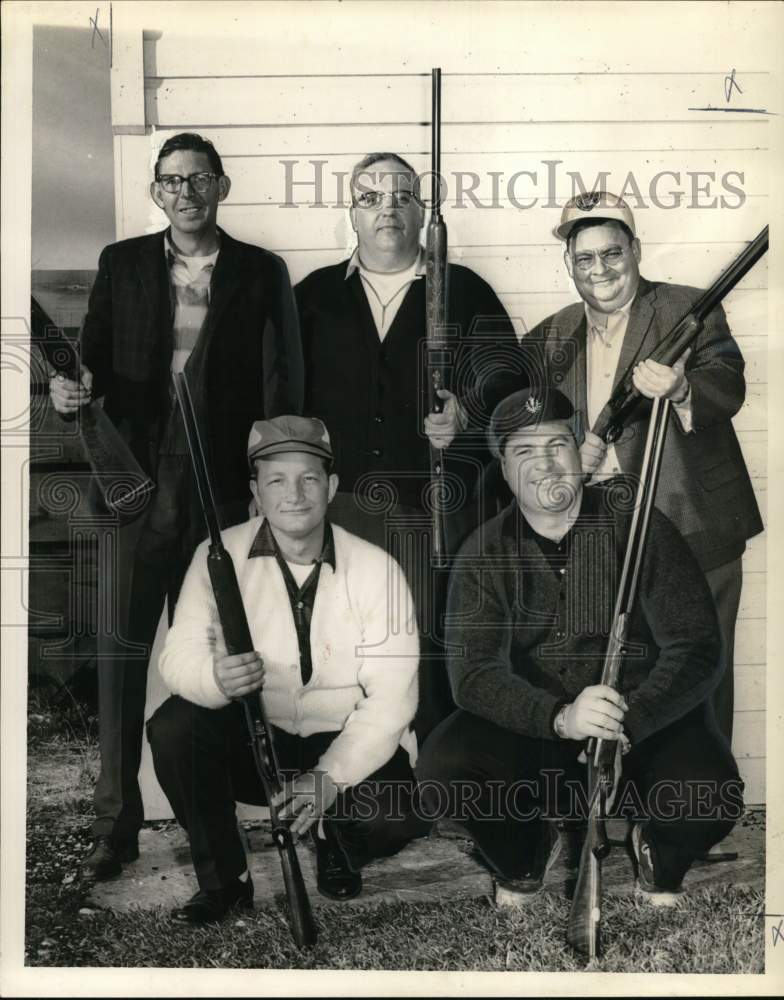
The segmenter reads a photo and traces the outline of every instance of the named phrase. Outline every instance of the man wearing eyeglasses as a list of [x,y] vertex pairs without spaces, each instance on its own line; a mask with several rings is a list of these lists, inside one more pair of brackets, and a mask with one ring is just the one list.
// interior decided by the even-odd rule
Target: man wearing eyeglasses
[[115,564],[99,576],[102,606],[112,608],[117,622],[113,635],[99,637],[98,660],[101,769],[94,793],[93,846],[82,867],[85,875],[100,880],[119,874],[122,864],[138,858],[138,833],[144,817],[138,781],[149,652],[166,598],[171,617],[181,581],[202,531],[203,521],[191,475],[183,424],[172,398],[171,373],[185,371],[206,438],[225,527],[246,518],[250,499],[243,443],[255,419],[299,411],[302,404],[302,357],[293,295],[285,263],[266,250],[235,240],[217,226],[217,210],[231,188],[214,145],[196,134],[184,133],[168,138],[159,151],[149,192],[170,223],[165,231],[119,242],[103,249],[81,334],[81,383],[54,376],[49,385],[54,408],[66,417],[94,398],[104,397],[104,407],[157,487],[145,511],[118,529]]
[[[445,673],[432,643],[439,602],[433,595],[425,533],[430,529],[425,498],[429,482],[429,443],[446,450],[447,483],[463,509],[446,518],[447,549],[454,552],[467,526],[469,500],[486,456],[484,437],[485,414],[498,371],[515,369],[521,354],[509,317],[491,287],[469,268],[449,264],[447,314],[450,333],[451,391],[441,390],[443,413],[428,413],[426,380],[423,365],[426,330],[425,262],[419,236],[425,217],[415,170],[396,153],[371,153],[355,165],[351,178],[351,221],[358,243],[349,260],[312,272],[295,289],[300,315],[306,376],[306,411],[325,420],[332,433],[341,491],[331,505],[334,521],[392,552],[404,566],[417,606],[423,649],[417,729],[420,736],[448,711],[451,702]],[[397,548],[389,530],[398,538],[406,537]]]
[[[565,242],[564,263],[584,303],[569,306],[542,322],[530,332],[531,346],[543,341],[543,358],[551,385],[555,380],[581,414],[586,431],[581,450],[583,470],[598,484],[620,473],[635,474],[640,468],[650,409],[645,399],[670,398],[673,408],[656,502],[686,539],[706,575],[717,609],[722,641],[722,679],[712,699],[717,722],[727,741],[732,741],[734,632],[742,583],[741,559],[746,540],[763,530],[758,505],[731,421],[745,398],[744,361],[720,305],[709,315],[693,349],[669,367],[647,359],[655,346],[689,310],[701,292],[688,286],[646,280],[640,273],[642,250],[631,209],[621,198],[603,191],[574,197],[565,205],[556,235]],[[618,441],[607,446],[590,430],[615,387],[629,375],[644,398]]]

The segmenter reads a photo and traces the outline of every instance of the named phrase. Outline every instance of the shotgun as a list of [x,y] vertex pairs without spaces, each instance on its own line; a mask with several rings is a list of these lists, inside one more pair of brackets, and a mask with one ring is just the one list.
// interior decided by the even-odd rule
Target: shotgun
[[[655,348],[648,358],[670,367],[695,340],[703,328],[705,318],[726,296],[765,253],[769,246],[768,225],[757,236],[693,305],[691,309]],[[623,423],[638,402],[640,394],[633,384],[633,375],[631,370],[618,385],[599,415],[592,431],[608,443],[617,440],[623,429]]]
[[[620,779],[620,741],[591,738],[586,747],[587,770],[588,829],[582,849],[577,880],[568,921],[567,941],[573,949],[591,959],[601,954],[601,865],[611,850],[605,823]],[[607,651],[605,657],[600,683],[617,689],[643,562],[650,519],[660,472],[663,449],[671,404],[668,399],[656,398],[653,403],[634,511],[617,594]]]
[[[447,229],[441,213],[440,159],[441,95],[441,68],[432,68],[432,116],[431,211],[426,237],[426,367],[429,412],[443,412],[443,402],[437,394],[439,389],[448,389],[446,364],[447,360]],[[438,569],[446,566],[446,554],[443,519],[443,511],[445,491],[443,450],[430,444],[430,461],[431,553],[431,564]]]
[[[109,511],[131,519],[140,513],[147,503],[154,488],[151,478],[144,472],[127,444],[110,418],[97,401],[93,400],[72,416],[57,415],[65,422],[77,421],[81,440],[92,475],[104,505]],[[32,341],[40,350],[51,369],[76,382],[80,382],[80,364],[77,346],[56,326],[34,299],[31,299]]]
[[[588,826],[567,928],[567,942],[579,953],[591,959],[601,954],[601,865],[610,850],[605,823],[620,777],[620,742],[592,739],[587,743]],[[617,688],[631,617],[637,596],[649,525],[662,463],[663,450],[671,405],[668,399],[657,398],[653,401],[631,527],[618,590],[609,640],[600,683]],[[649,356],[662,364],[672,365],[692,343],[703,327],[704,320],[769,248],[768,226],[760,233],[706,291]],[[616,440],[640,396],[629,374],[619,385],[592,429],[608,443]]]
[[[209,533],[208,569],[227,651],[231,654],[252,652],[254,648],[232,558],[222,543],[216,505],[186,377],[183,373],[173,374],[176,396],[182,414],[200,499]],[[299,948],[314,945],[317,939],[317,931],[291,832],[288,826],[279,818],[277,809],[272,803],[273,796],[281,790],[282,784],[270,725],[266,716],[261,693],[257,692],[241,697],[255,765],[266,797],[272,824],[272,838],[278,849],[290,911],[292,936]]]

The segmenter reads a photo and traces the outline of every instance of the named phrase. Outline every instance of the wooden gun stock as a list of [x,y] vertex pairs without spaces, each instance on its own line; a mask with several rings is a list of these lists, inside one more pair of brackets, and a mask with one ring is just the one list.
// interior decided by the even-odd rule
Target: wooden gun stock
[[[129,519],[135,517],[144,509],[154,488],[154,483],[144,471],[114,424],[97,401],[92,401],[72,416],[58,415],[64,422],[77,424],[85,454],[102,501],[107,510]],[[33,340],[51,369],[73,381],[79,382],[81,369],[77,347],[50,319],[33,297],[31,301],[31,318],[33,322]]]
[[[252,652],[254,648],[232,558],[222,544],[216,506],[185,375],[173,375],[178,403],[181,409],[201,502],[210,537],[207,565],[226,647],[230,654]],[[317,939],[317,931],[291,831],[280,819],[272,798],[281,788],[280,774],[270,727],[259,692],[241,698],[255,763],[266,797],[272,824],[272,836],[278,850],[290,910],[292,935],[299,948],[313,945]]]
[[[620,764],[617,751],[614,747],[603,752],[597,747],[588,746],[588,784],[590,804],[586,837],[582,848],[579,870],[567,927],[567,941],[574,950],[591,960],[601,954],[602,861],[610,854],[610,846],[606,831],[606,815],[620,776]],[[597,753],[601,759],[599,764],[594,763]]]

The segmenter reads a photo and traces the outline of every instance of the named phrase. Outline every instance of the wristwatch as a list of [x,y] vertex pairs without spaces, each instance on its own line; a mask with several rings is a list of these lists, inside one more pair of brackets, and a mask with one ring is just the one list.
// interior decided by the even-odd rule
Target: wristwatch
[[568,707],[568,705],[563,705],[559,710],[553,721],[553,730],[560,739],[565,739],[567,738],[565,730],[565,718]]

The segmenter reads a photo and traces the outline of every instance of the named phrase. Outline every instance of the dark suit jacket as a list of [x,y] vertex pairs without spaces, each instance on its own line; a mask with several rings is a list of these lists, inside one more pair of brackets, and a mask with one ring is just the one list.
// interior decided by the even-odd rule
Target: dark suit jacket
[[[200,415],[205,429],[219,504],[236,505],[249,499],[246,453],[248,433],[254,420],[290,412],[301,413],[303,385],[302,358],[294,300],[286,266],[280,258],[262,248],[239,242],[221,231],[221,247],[213,275],[206,329],[205,393]],[[94,397],[105,396],[104,408],[130,445],[141,465],[154,477],[158,452],[170,410],[170,367],[173,348],[172,322],[173,314],[163,232],[111,244],[103,250],[81,335],[82,362],[94,373]]]
[[[428,411],[426,384],[423,368],[426,329],[425,278],[413,281],[384,340],[380,341],[358,270],[346,279],[347,261],[312,272],[294,288],[300,315],[306,375],[305,411],[324,420],[332,438],[341,490],[367,493],[379,479],[392,480],[401,503],[421,507],[422,490],[429,480],[429,447],[421,425]],[[511,321],[491,287],[472,270],[458,265],[448,265],[448,318],[451,345],[446,360],[452,388],[468,411],[473,425],[446,450],[446,473],[470,490],[486,454],[483,423],[498,391],[494,387],[499,374],[517,370],[522,356]]]
[[[673,521],[692,548],[705,571],[741,556],[747,539],[763,530],[760,514],[731,419],[738,412],[745,398],[744,362],[737,344],[730,334],[723,309],[719,307],[708,316],[685,368],[691,388],[693,431],[686,435],[675,412],[671,416],[655,504]],[[587,413],[586,352],[587,327],[583,302],[568,306],[536,326],[523,341],[529,353],[540,352],[539,361],[546,368],[548,384],[557,385],[583,414]],[[702,292],[695,288],[641,279],[630,316],[614,380],[614,388],[638,361],[644,360],[672,327],[685,315]],[[641,467],[651,402],[642,399],[615,447],[622,471],[635,475]]]

